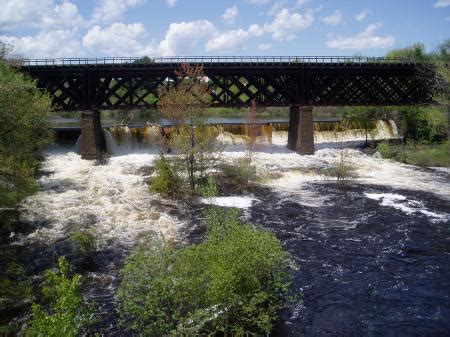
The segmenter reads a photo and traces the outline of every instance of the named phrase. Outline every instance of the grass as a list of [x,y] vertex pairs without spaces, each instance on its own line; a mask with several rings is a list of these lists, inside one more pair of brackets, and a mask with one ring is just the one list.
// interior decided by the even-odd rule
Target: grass
[[450,167],[450,144],[448,141],[440,144],[408,144],[403,152],[402,145],[391,145],[387,143],[380,143],[377,148],[383,158],[390,159],[422,167]]

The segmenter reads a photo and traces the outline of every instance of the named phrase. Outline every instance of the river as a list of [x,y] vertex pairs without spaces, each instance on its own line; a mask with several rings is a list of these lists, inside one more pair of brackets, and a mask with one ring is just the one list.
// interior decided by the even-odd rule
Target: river
[[[350,336],[446,335],[450,329],[450,178],[450,169],[423,169],[382,159],[375,153],[368,154],[356,149],[345,149],[346,158],[355,168],[355,176],[349,184],[342,185],[324,175],[323,171],[340,161],[343,143],[361,141],[364,136],[360,131],[332,136],[323,135],[314,155],[300,156],[286,148],[286,132],[273,130],[270,140],[265,139],[256,146],[254,160],[258,173],[269,177],[243,195],[224,195],[217,203],[241,208],[243,218],[274,232],[286,249],[293,254],[299,267],[290,270],[293,280],[290,292],[300,297],[282,312],[274,334],[281,336],[317,335]],[[14,247],[31,275],[37,275],[54,264],[57,256],[66,255],[77,271],[84,275],[83,294],[89,300],[95,300],[101,318],[96,330],[106,334],[119,334],[113,300],[124,259],[131,249],[139,243],[150,241],[155,234],[164,236],[167,241],[182,245],[200,241],[205,229],[199,219],[204,205],[199,199],[181,203],[163,199],[149,192],[146,184],[159,149],[156,145],[137,146],[132,132],[123,129],[119,132],[105,131],[111,156],[103,166],[81,159],[75,147],[56,147],[47,151],[39,180],[40,191],[23,202],[20,215],[22,226],[10,235],[8,245]],[[92,265],[86,266],[74,253],[69,237],[76,228],[89,228],[96,234],[98,252]],[[236,135],[224,131],[220,139],[227,145],[220,157],[229,162],[244,155],[245,147]],[[14,319],[22,323],[28,316],[19,312]]]

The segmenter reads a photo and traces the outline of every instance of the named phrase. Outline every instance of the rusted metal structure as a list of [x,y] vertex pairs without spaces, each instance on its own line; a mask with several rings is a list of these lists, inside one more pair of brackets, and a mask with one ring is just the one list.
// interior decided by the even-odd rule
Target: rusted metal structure
[[[354,57],[274,57],[260,57],[194,57],[69,59],[24,60],[21,70],[37,79],[39,87],[50,92],[55,109],[84,111],[82,121],[86,122],[86,128],[81,140],[85,143],[84,150],[101,145],[96,135],[100,131],[85,131],[89,128],[98,128],[98,110],[148,108],[156,106],[158,98],[158,87],[164,83],[177,80],[174,71],[183,63],[202,66],[207,80],[211,85],[211,105],[218,107],[238,107],[249,106],[254,98],[259,106],[290,106],[290,125],[288,146],[302,154],[313,153],[312,106],[375,105],[407,105],[432,103],[435,92],[434,81],[434,70],[432,66],[405,59]],[[82,152],[85,158],[92,158],[98,151],[91,150]]]

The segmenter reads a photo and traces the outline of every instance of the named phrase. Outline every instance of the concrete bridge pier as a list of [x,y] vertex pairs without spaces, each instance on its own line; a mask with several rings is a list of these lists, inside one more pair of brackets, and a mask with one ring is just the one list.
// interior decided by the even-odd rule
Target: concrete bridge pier
[[98,110],[86,110],[81,113],[81,153],[82,159],[93,160],[98,159],[105,150],[106,149],[105,142],[101,126],[100,113]]
[[288,148],[295,151],[299,154],[303,155],[314,154],[314,147],[313,124],[313,106],[309,106],[291,105],[290,108],[289,129],[288,134]]

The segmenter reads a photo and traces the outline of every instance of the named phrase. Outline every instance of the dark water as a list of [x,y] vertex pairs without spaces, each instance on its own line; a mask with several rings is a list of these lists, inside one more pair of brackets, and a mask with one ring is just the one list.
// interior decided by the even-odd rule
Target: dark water
[[303,294],[302,299],[292,304],[282,314],[281,321],[274,334],[280,336],[440,336],[450,335],[450,224],[444,221],[432,222],[426,215],[414,214],[408,215],[392,207],[381,206],[378,201],[367,198],[363,192],[387,193],[396,192],[415,200],[420,200],[429,210],[450,213],[450,205],[432,194],[424,192],[394,191],[377,186],[355,186],[348,189],[341,189],[335,184],[316,184],[308,187],[329,198],[323,207],[308,207],[295,202],[296,196],[282,195],[267,191],[258,195],[260,202],[250,209],[250,220],[271,229],[283,243],[285,248],[294,255],[301,269],[292,271],[293,282],[291,288],[292,294]]
[[[247,219],[273,231],[301,267],[297,270],[291,269],[292,281],[291,294],[302,296],[284,310],[273,334],[277,336],[447,336],[450,330],[450,223],[444,219],[440,221],[418,212],[407,214],[396,208],[381,205],[379,200],[369,199],[365,193],[395,193],[406,197],[408,202],[420,202],[427,211],[450,214],[450,204],[429,192],[394,189],[386,187],[353,184],[345,189],[332,182],[317,182],[301,187],[327,198],[320,207],[306,206],[301,203],[301,196],[275,192],[269,188],[255,187],[250,192],[259,200],[243,213]],[[108,335],[122,335],[114,308],[114,290],[119,282],[120,270],[129,250],[118,242],[105,245],[88,263],[74,253],[74,248],[68,238],[63,238],[50,246],[44,242],[27,246],[8,246],[8,242],[3,242],[1,250],[11,249],[33,278],[35,290],[42,282],[41,272],[55,265],[58,256],[66,255],[76,271],[83,274],[83,293],[90,300],[95,300],[101,320],[94,330]],[[204,205],[166,202],[162,199],[158,208],[188,224],[185,233],[188,243],[201,240],[205,228],[197,225]],[[25,305],[1,319],[14,319],[20,326],[28,317],[29,307]],[[22,223],[16,230],[16,235],[32,232],[49,224],[44,221],[33,223]],[[85,214],[84,226],[95,226],[97,219],[95,214]],[[52,193],[79,186],[65,186],[63,180]]]

